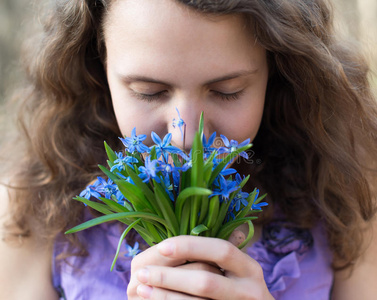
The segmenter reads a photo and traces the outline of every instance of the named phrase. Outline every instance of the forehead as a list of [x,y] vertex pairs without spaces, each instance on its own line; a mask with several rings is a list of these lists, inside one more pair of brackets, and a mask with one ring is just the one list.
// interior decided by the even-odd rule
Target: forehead
[[[200,13],[187,6],[172,0],[119,0],[113,2],[105,18],[104,26],[105,38],[108,40],[113,37],[127,39],[138,37],[145,40],[149,38],[161,38],[165,36],[174,37],[178,40],[190,39],[194,45],[195,38],[206,32],[210,32],[218,37],[225,37],[231,33],[236,37],[243,34],[246,29],[246,23],[241,15],[217,15]],[[249,39],[253,39],[251,33]]]
[[[116,59],[117,68],[125,68],[132,69],[137,67],[139,72],[144,67],[148,67],[148,73],[156,69],[161,70],[161,65],[178,66],[184,66],[187,72],[195,68],[205,73],[211,68],[227,68],[232,64],[235,69],[246,68],[257,68],[258,61],[262,60],[265,52],[256,46],[253,34],[247,27],[244,18],[240,15],[229,15],[219,16],[202,14],[173,0],[118,0],[113,3],[106,17],[104,28],[108,63]],[[205,61],[205,68],[201,64]],[[245,62],[251,65],[245,66]]]

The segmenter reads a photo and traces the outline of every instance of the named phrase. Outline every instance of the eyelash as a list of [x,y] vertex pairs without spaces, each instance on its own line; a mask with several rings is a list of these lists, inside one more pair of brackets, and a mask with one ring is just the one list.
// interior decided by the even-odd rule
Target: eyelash
[[220,98],[221,100],[226,101],[235,101],[239,99],[242,95],[244,91],[245,90],[242,90],[237,92],[228,94],[216,91],[212,91],[212,92],[215,96]]
[[168,91],[165,90],[154,94],[146,94],[134,92],[132,92],[136,98],[138,98],[140,100],[150,102],[157,100],[160,100]]
[[[141,93],[133,92],[134,96],[143,101],[152,102],[156,100],[161,100],[161,99],[168,91],[165,90],[154,94],[145,94]],[[228,94],[212,90],[211,92],[217,97],[218,97],[223,101],[235,101],[239,99],[242,95],[244,91],[245,90],[243,90],[233,93]]]

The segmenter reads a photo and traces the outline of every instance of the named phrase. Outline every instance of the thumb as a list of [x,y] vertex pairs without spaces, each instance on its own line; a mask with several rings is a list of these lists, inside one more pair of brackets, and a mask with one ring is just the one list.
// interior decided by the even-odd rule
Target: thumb
[[246,238],[245,234],[240,230],[234,230],[228,240],[230,242],[237,247],[243,242]]

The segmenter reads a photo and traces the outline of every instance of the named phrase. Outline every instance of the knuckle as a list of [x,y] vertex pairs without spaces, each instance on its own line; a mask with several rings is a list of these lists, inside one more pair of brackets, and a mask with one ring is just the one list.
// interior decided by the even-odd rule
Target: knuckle
[[253,271],[253,276],[256,280],[262,284],[263,282],[264,284],[264,275],[262,266],[258,263],[254,261],[253,260],[252,273]]
[[250,291],[249,292],[243,291],[238,293],[237,299],[244,300],[258,300],[262,299],[258,292],[254,290],[253,289],[252,295]]
[[233,258],[231,257],[234,257],[235,251],[235,246],[233,246],[230,242],[226,242],[222,250],[223,251],[219,251],[219,260],[224,262],[229,260]]
[[212,274],[203,274],[198,281],[197,289],[200,295],[206,296],[211,294],[210,293],[216,289],[216,282],[211,275]]
[[155,286],[164,287],[166,282],[166,277],[164,273],[165,272],[160,271],[150,270],[150,283]]

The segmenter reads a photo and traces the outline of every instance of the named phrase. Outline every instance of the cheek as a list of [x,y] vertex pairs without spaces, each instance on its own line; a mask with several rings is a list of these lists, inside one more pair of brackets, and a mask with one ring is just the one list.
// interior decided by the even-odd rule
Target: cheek
[[120,102],[118,99],[113,99],[113,105],[116,119],[120,130],[123,136],[130,136],[133,128],[136,127],[136,134],[146,134],[145,130],[147,117],[146,119],[145,114],[142,108],[135,105],[131,105],[128,100],[123,98]]
[[233,139],[239,142],[243,142],[245,140],[249,138],[252,140],[254,139],[258,131],[261,121],[263,113],[263,106],[264,102],[262,99],[258,105],[246,105],[238,106],[242,108],[231,111],[229,111],[219,118],[215,126],[218,132],[224,135],[229,139]]
[[152,106],[139,101],[135,101],[131,99],[127,98],[122,98],[120,102],[119,99],[113,98],[113,105],[118,125],[121,132],[123,136],[130,136],[133,128],[136,127],[136,134],[146,134],[147,138],[144,142],[144,144],[148,145],[152,143],[151,137],[150,137],[152,130],[160,134],[161,133],[161,129],[164,125],[162,121],[163,119],[156,109],[151,109]]

